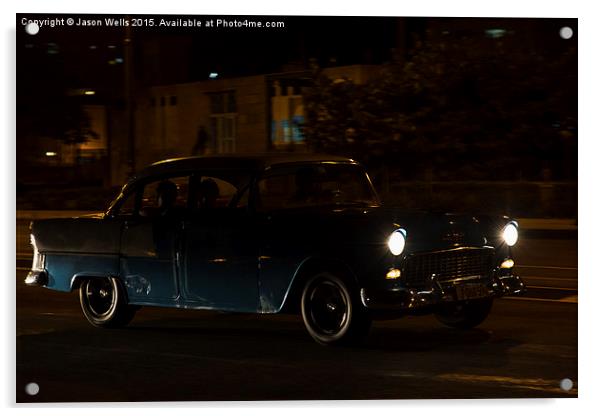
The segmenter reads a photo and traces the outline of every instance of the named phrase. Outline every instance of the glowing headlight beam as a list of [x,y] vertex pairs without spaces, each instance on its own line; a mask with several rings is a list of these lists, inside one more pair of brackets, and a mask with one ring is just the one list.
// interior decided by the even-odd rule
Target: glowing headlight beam
[[502,236],[505,242],[508,246],[514,246],[516,243],[518,239],[518,229],[516,223],[512,222],[510,222],[504,227],[503,231]]
[[393,231],[390,236],[387,243],[390,250],[392,254],[396,256],[402,253],[405,246],[406,234],[405,230],[401,229]]

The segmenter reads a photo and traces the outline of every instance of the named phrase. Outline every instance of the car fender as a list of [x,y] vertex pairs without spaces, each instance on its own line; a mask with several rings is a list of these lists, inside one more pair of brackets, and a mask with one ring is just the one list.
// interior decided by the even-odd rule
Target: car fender
[[316,273],[323,271],[327,271],[337,275],[350,284],[355,287],[359,287],[358,279],[347,262],[339,258],[333,257],[315,255],[307,257],[298,265],[289,284],[288,288],[280,305],[275,312],[292,313],[297,313],[299,306],[298,301],[300,300],[305,282]]

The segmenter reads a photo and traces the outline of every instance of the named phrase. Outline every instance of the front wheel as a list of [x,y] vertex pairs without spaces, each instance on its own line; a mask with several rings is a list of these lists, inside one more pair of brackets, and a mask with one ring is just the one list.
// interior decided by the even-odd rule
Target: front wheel
[[83,313],[87,320],[93,325],[98,327],[111,328],[121,327],[127,325],[134,317],[137,308],[127,304],[125,293],[119,281],[113,277],[87,279],[81,283],[79,291],[80,303]]
[[359,300],[359,296],[353,294],[348,286],[342,279],[329,273],[319,273],[308,280],[304,288],[301,300],[301,309],[304,323],[309,334],[318,342],[324,345],[335,345],[356,343],[362,340],[367,334],[371,325],[371,320],[367,312]]
[[435,312],[435,317],[442,323],[447,326],[460,329],[469,329],[475,327],[483,322],[487,317],[491,310],[493,302],[493,298],[479,299],[441,305]]

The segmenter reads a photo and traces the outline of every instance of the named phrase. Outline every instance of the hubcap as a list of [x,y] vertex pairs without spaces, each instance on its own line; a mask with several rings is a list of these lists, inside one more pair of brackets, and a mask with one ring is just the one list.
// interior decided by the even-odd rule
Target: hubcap
[[114,304],[116,294],[113,288],[112,282],[108,279],[93,279],[87,282],[86,293],[87,302],[92,312],[99,317],[107,315],[111,310]]
[[309,297],[309,315],[316,330],[324,334],[331,335],[338,333],[343,328],[347,321],[348,317],[348,302],[340,287],[331,281],[324,281],[317,284],[312,290]]

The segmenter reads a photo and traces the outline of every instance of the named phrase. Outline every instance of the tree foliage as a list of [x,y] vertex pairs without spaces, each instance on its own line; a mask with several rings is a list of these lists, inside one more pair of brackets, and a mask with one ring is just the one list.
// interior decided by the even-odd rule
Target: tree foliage
[[351,155],[369,165],[399,166],[404,177],[423,177],[425,172],[433,172],[435,178],[508,179],[540,177],[542,169],[553,167],[554,173],[565,177],[575,174],[577,141],[576,136],[576,50],[568,46],[559,51],[545,51],[530,44],[523,45],[512,39],[493,39],[457,38],[450,41],[440,40],[418,44],[409,59],[396,58],[381,67],[372,79],[363,85],[348,79],[328,79],[320,69],[315,69],[313,83],[305,95],[306,115],[305,135],[311,147],[318,151]]
[[92,130],[90,119],[84,108],[84,101],[87,97],[81,95],[70,85],[64,73],[65,69],[59,54],[55,55],[49,55],[41,50],[31,56],[26,55],[20,63],[20,68],[24,81],[20,83],[17,93],[17,132],[19,137],[41,137],[54,139],[69,145],[80,144],[98,138],[98,134]]

